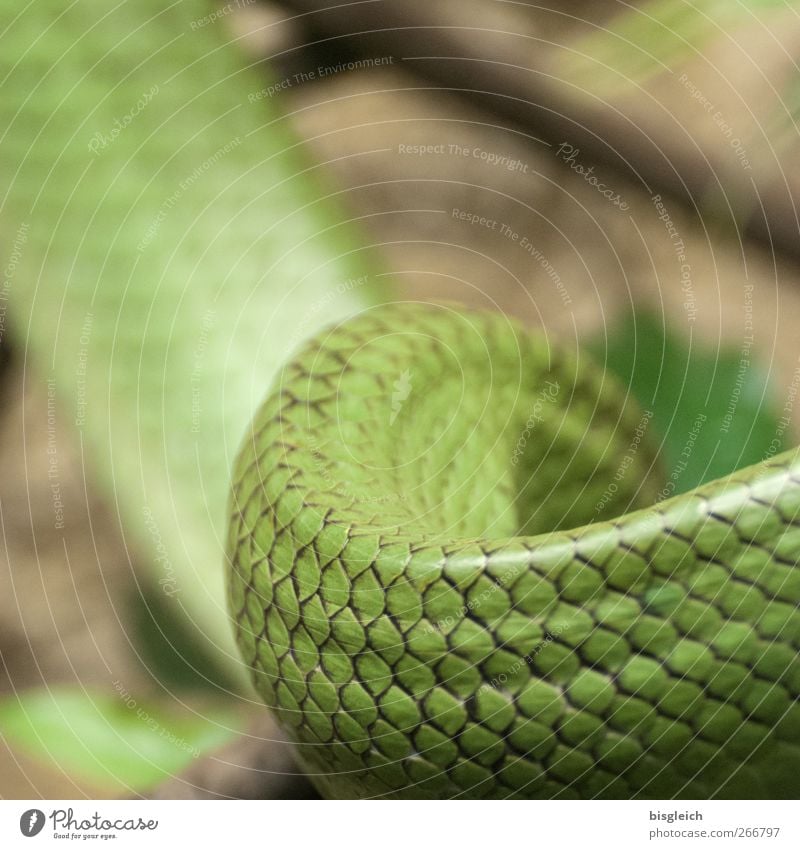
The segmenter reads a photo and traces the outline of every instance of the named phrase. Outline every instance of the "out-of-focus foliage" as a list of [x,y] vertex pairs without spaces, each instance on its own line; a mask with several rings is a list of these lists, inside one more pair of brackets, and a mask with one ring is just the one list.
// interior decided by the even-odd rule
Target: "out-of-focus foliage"
[[194,759],[234,738],[240,730],[240,721],[229,707],[205,704],[201,713],[195,713],[185,707],[169,710],[150,702],[142,702],[119,685],[113,695],[89,692],[76,688],[34,689],[0,702],[0,727],[6,740],[41,761],[94,784],[122,792],[146,790],[186,768]]
[[[594,356],[628,386],[639,403],[653,414],[652,426],[662,440],[662,463],[675,484],[672,496],[766,458],[769,452],[776,453],[772,444],[779,430],[778,416],[766,375],[755,359],[735,349],[713,350],[666,328],[662,319],[647,311],[627,315],[604,340],[597,340],[590,346]],[[789,445],[781,445],[778,450],[785,450]]]
[[573,75],[570,80],[595,93],[602,94],[618,89],[621,82],[643,84],[658,73],[674,71],[679,65],[697,56],[715,40],[726,33],[733,33],[753,24],[755,15],[763,21],[767,15],[797,6],[786,0],[652,0],[642,4],[620,4],[621,10],[609,23],[575,45],[575,53],[570,64]]

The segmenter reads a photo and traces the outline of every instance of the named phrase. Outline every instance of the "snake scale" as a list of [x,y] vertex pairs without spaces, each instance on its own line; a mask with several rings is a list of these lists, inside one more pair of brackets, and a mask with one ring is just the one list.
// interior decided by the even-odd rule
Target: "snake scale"
[[302,763],[324,795],[335,797],[796,797],[800,791],[800,671],[796,660],[800,631],[800,468],[794,451],[671,500],[658,502],[663,483],[644,417],[599,369],[500,316],[407,304],[368,307],[365,299],[329,297],[345,280],[365,274],[362,247],[319,189],[305,182],[307,167],[260,75],[248,67],[201,0],[177,3],[37,0],[27,5],[2,3],[2,75],[3,224],[10,248],[2,299],[10,301],[12,328],[34,372],[51,380],[59,400],[56,439],[66,438],[61,421],[77,418],[88,461],[109,482],[124,525],[140,543],[162,539],[172,573],[152,575],[166,581],[198,644],[233,668],[217,550],[227,470],[269,375],[274,375],[315,303],[331,321],[361,313],[317,337],[285,366],[246,436],[235,468],[228,548],[228,592],[238,643],[258,691],[296,742]]
[[625,393],[591,364],[518,327],[503,316],[410,304],[376,307],[321,334],[284,368],[249,432],[235,468],[230,533],[230,609],[259,693],[296,740],[301,760],[324,795],[337,797],[586,798],[790,797],[798,792],[800,596],[800,461],[795,450],[654,506],[661,480],[640,412],[624,405]]

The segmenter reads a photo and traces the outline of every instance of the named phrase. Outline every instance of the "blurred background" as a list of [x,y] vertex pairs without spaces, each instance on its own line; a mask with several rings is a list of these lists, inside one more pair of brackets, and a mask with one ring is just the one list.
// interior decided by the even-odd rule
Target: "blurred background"
[[[311,296],[288,289],[265,289],[262,310],[289,298],[300,305],[291,331],[298,340],[336,312],[346,313],[376,299],[450,300],[511,313],[566,347],[586,349],[625,381],[641,405],[654,413],[653,426],[674,494],[796,444],[800,354],[795,323],[800,312],[800,136],[800,4],[786,0],[605,0],[528,3],[499,0],[369,0],[336,6],[311,0],[232,0],[228,5],[177,3],[162,27],[164,45],[181,38],[182,66],[223,81],[221,104],[233,93],[246,126],[221,168],[199,177],[211,197],[245,172],[245,146],[262,166],[273,143],[281,153],[300,142],[307,159],[289,166],[294,181],[279,202],[289,209],[332,196],[362,255]],[[158,508],[121,506],[119,495],[136,476],[137,462],[110,480],[89,433],[80,433],[83,361],[101,385],[109,369],[98,329],[106,319],[125,335],[121,295],[79,306],[67,327],[72,342],[68,380],[58,370],[51,326],[37,320],[33,292],[50,238],[36,233],[37,215],[19,212],[47,173],[20,185],[18,166],[36,133],[18,119],[31,102],[25,87],[37,76],[32,62],[27,75],[3,84],[7,101],[0,228],[5,272],[0,293],[0,796],[6,798],[199,797],[303,798],[314,794],[292,765],[291,752],[239,673],[202,643],[203,605],[180,600],[182,575],[169,573],[189,526],[164,520]],[[162,92],[136,107],[147,86],[116,87],[134,65],[128,51],[125,66],[93,76],[108,119],[85,125],[80,155],[102,154],[113,176],[101,193],[125,206],[142,182],[123,179],[134,132],[149,140]],[[207,345],[235,370],[228,337],[213,342],[226,313],[197,306],[180,385],[187,391]],[[143,220],[160,224],[136,231],[126,251],[146,255],[156,270],[173,261],[154,203]],[[92,192],[82,194],[77,164],[50,202],[53,222],[67,201],[96,209]],[[267,192],[256,229],[278,216],[275,197],[258,178],[247,178],[242,192]],[[260,252],[261,269],[286,266],[280,239]],[[167,377],[138,396],[136,410],[174,390]],[[73,126],[54,121],[46,131],[60,152]],[[181,471],[170,469],[170,499],[182,508]],[[1,31],[21,26],[16,8],[4,3]],[[18,38],[35,43],[36,1]],[[114,21],[121,46],[137,26],[123,16]],[[226,109],[195,118],[200,138]],[[124,455],[135,443],[114,430],[110,442]],[[230,239],[245,238],[253,218],[235,221]],[[270,377],[261,374],[258,386],[247,386],[250,409]],[[83,85],[78,59],[64,87]],[[24,52],[3,70],[26,74]],[[223,157],[216,141],[198,164]],[[117,352],[114,368],[142,368]],[[205,501],[185,507],[203,521]],[[245,294],[235,315],[253,311]],[[233,446],[245,420],[231,423]],[[174,303],[193,301],[188,285]],[[202,439],[217,440],[211,419]],[[207,567],[221,573],[222,554]],[[186,73],[178,82],[192,100]]]

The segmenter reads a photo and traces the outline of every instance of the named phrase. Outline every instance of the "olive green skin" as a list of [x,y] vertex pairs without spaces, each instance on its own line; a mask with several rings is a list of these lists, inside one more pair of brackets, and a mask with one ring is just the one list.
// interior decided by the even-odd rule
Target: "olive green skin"
[[465,313],[447,307],[397,304],[374,308],[318,337],[285,367],[248,433],[235,467],[229,541],[229,601],[240,647],[259,693],[296,742],[300,761],[324,796],[339,798],[624,798],[797,797],[800,786],[800,666],[796,660],[800,637],[800,458],[794,450],[668,501],[657,501],[662,484],[642,413],[630,407],[619,387],[578,355],[560,351],[499,315]]

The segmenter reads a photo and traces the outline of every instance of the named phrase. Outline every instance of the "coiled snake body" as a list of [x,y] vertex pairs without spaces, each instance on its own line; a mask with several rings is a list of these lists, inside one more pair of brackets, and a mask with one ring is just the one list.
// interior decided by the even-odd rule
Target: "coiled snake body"
[[260,694],[296,740],[303,764],[325,796],[542,798],[795,796],[799,792],[800,594],[800,463],[794,450],[668,501],[657,502],[661,481],[641,412],[629,408],[620,389],[580,356],[561,352],[502,317],[415,305],[391,305],[372,309],[318,337],[284,368],[249,432],[235,468],[229,545],[229,597],[240,646]]

